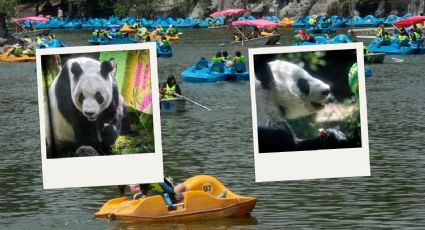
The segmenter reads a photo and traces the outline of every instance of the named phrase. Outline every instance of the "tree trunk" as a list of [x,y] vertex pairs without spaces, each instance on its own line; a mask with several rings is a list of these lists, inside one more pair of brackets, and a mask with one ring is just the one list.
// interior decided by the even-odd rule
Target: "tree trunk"
[[0,12],[0,38],[3,38],[8,39],[9,37],[9,33],[7,28],[6,19],[6,15],[4,13]]

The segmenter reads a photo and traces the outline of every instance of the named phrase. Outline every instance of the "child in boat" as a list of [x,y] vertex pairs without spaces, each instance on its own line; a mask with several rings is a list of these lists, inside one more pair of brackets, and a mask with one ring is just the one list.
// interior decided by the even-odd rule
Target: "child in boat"
[[160,46],[169,46],[170,44],[170,43],[169,39],[164,35],[161,36]]
[[233,66],[237,63],[245,63],[245,57],[242,55],[240,51],[236,51],[235,54],[235,56],[232,61],[230,65],[228,66],[231,67]]
[[168,30],[167,28],[166,34],[172,37],[173,37],[177,34],[177,30],[175,29],[174,25],[170,24]]
[[131,192],[134,199],[141,198],[145,198],[151,196],[158,195],[162,195],[166,193],[169,195],[173,203],[179,203],[183,201],[183,193],[187,191],[187,187],[181,183],[175,186],[174,185],[174,180],[170,177],[165,177],[163,182],[159,183],[143,184],[138,184],[130,185]]
[[238,42],[242,40],[242,37],[240,33],[236,32],[235,34],[234,32],[233,39],[235,42]]
[[258,38],[260,35],[260,31],[258,27],[255,27],[252,31],[250,36],[248,37],[249,39]]
[[223,51],[222,54],[221,58],[223,63],[227,66],[228,64],[232,59],[230,55],[229,56],[227,51]]
[[383,38],[385,31],[385,27],[384,23],[380,23],[378,28],[377,30],[376,37],[380,37]]
[[397,34],[398,42],[398,49],[400,49],[400,47],[406,47],[410,46],[410,40],[409,36],[407,32],[403,27],[402,29],[398,35]]
[[[210,69],[215,72],[222,72],[223,70],[222,66],[215,63],[219,63],[221,64],[222,62],[222,56],[221,52],[217,52],[215,56],[213,57],[211,61],[211,65],[213,65],[215,66],[211,66],[214,68]],[[215,65],[213,64],[217,64]]]
[[384,31],[386,32],[383,33],[382,40],[377,46],[377,48],[380,48],[382,46],[387,46],[391,45],[391,37],[388,32]]
[[181,91],[178,85],[174,76],[175,75],[169,75],[168,79],[167,77],[167,82],[163,85],[162,90],[164,90],[164,94],[163,98],[166,99],[171,99],[176,97],[176,93],[177,94],[181,95]]

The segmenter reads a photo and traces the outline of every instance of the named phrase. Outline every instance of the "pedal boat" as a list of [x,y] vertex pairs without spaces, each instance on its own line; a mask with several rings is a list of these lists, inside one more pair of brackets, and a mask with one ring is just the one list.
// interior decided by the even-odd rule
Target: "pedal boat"
[[95,215],[98,218],[103,218],[112,220],[135,221],[146,221],[197,220],[214,219],[228,217],[235,217],[248,215],[252,211],[256,204],[256,198],[252,197],[239,196],[228,189],[219,181],[214,177],[206,175],[200,175],[188,179],[183,183],[187,186],[188,191],[184,193],[184,202],[179,204],[174,204],[172,209],[168,208],[162,196],[158,195],[145,198],[132,200],[125,197],[111,199],[105,203]]

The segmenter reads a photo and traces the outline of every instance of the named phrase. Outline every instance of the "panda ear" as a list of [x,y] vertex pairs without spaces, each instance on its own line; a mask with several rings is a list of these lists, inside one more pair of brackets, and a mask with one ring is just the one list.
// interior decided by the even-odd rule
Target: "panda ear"
[[256,78],[260,81],[263,88],[268,89],[273,85],[274,81],[274,77],[270,67],[269,64],[270,61],[274,61],[276,59],[276,55],[272,54],[272,55],[268,54],[264,55],[254,55],[254,70]]
[[100,71],[101,74],[106,80],[110,72],[114,69],[111,62],[107,61],[103,61],[101,64]]
[[71,73],[73,73],[75,80],[76,81],[78,81],[79,77],[82,73],[83,71],[79,63],[77,62],[73,62],[71,66]]

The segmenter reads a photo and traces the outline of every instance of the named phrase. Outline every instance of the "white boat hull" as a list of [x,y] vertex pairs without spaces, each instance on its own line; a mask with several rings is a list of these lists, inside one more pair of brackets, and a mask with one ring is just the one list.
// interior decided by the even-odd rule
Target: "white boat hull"
[[239,42],[235,42],[235,44],[240,44],[244,46],[258,46],[269,45],[273,45],[277,43],[280,39],[280,34],[272,34],[274,35],[267,36],[246,40],[244,40]]
[[186,101],[183,99],[178,98],[175,98],[171,99],[161,99],[160,102],[160,108],[161,112],[173,113],[186,111],[185,110],[185,105]]

